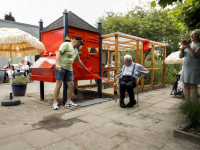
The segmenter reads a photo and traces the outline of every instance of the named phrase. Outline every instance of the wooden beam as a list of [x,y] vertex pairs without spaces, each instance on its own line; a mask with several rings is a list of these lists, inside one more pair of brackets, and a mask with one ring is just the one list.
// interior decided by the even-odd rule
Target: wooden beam
[[125,44],[136,41],[137,40],[130,39],[132,40],[124,41],[119,41],[120,44]]
[[[108,51],[108,57],[107,66],[109,66],[110,62],[110,51]],[[111,73],[107,72],[108,82],[110,79],[110,74]]]
[[[130,51],[134,49],[131,49],[123,48],[123,50],[119,50],[118,48],[118,51]],[[113,48],[108,48],[110,49],[104,49],[106,50],[115,51],[117,49]]]
[[136,46],[136,63],[139,63],[139,41],[137,41]]
[[151,71],[151,85],[155,84],[154,83],[154,46],[151,51],[151,68],[153,68]]
[[[166,66],[165,62],[164,62],[163,63],[163,69],[164,67],[163,72],[163,82],[165,85],[165,76]],[[164,48],[163,61],[166,59],[166,45]]]
[[109,39],[103,39],[103,41],[106,41],[115,42],[115,40]]
[[161,43],[149,42],[149,44],[154,44],[154,46],[158,45],[161,46],[166,47],[166,45]]
[[119,37],[121,37],[129,39],[135,40],[144,41],[138,38],[130,37],[125,35],[119,34]]
[[[127,44],[127,46],[119,44],[118,47],[129,48],[136,48],[136,45],[132,46],[131,46]],[[107,43],[103,42],[104,45],[111,46],[115,46],[115,43]]]
[[[116,83],[117,79],[115,77],[117,75],[118,65],[118,43],[119,45],[118,40],[118,35],[115,35],[115,66],[114,77],[114,83]],[[114,94],[117,93],[117,86],[114,86]]]
[[157,67],[159,68],[154,68],[154,70],[164,69],[164,67]]
[[[144,55],[143,46],[143,42],[142,42],[141,55],[141,65],[144,66]],[[144,80],[145,79],[141,80],[141,86],[143,89],[144,85]]]
[[115,34],[111,34],[103,36],[102,35],[102,39],[104,39],[115,36]]

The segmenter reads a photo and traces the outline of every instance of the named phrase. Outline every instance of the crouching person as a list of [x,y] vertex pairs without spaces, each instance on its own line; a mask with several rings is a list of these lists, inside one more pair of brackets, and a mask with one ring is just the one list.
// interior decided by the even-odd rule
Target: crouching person
[[[124,64],[122,68],[122,74],[121,72],[122,77],[119,79],[120,89],[120,107],[122,108],[129,107],[133,107],[136,103],[136,101],[134,97],[134,92],[133,90],[136,86],[136,80],[139,78],[140,80],[144,78],[149,72],[148,70],[141,65],[137,63],[132,62],[132,57],[129,55],[125,55],[124,58]],[[126,89],[129,94],[129,97],[130,101],[126,106],[124,102],[125,94],[125,93]],[[144,74],[141,77],[137,77],[141,74]],[[115,85],[117,84],[116,82]]]

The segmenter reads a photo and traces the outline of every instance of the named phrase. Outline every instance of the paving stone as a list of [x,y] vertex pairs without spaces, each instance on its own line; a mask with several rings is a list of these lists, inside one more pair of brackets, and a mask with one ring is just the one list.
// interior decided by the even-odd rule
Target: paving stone
[[150,119],[146,118],[142,119],[135,117],[134,114],[130,114],[132,115],[127,116],[117,119],[117,121],[125,124],[131,125],[135,127],[139,127],[140,128],[145,129],[151,126],[157,122],[159,122],[158,120],[154,119]]
[[[136,105],[131,108],[121,108],[121,107],[117,105],[116,107],[116,105],[112,107],[109,108],[112,108],[112,111],[117,111],[123,114],[127,114],[127,115],[131,113],[135,112],[142,109],[142,106],[138,106]],[[105,112],[104,114],[106,114]]]
[[172,138],[174,129],[178,128],[177,127],[174,123],[165,121],[160,121],[160,122],[153,125],[148,128],[148,130],[154,131],[159,133],[164,134],[168,136],[171,136]]
[[86,131],[88,132],[85,132],[81,134],[79,134],[70,138],[69,140],[73,141],[74,142],[79,145],[80,145],[84,148],[88,150],[110,150],[118,146],[121,142],[119,142],[119,139],[111,138],[111,139],[98,134],[90,131]]
[[159,150],[159,148],[155,146],[151,145],[135,140],[129,140],[121,144],[117,147],[112,150]]
[[164,102],[175,104],[177,104],[183,101],[183,99],[180,99],[176,97],[172,98],[170,98],[163,101]]
[[146,103],[155,104],[163,100],[151,98],[149,99],[141,99],[141,102]]
[[157,115],[157,112],[149,111],[145,109],[141,109],[143,110],[140,110],[131,114],[131,116],[133,116],[140,119],[143,119],[150,118],[148,119],[152,118],[156,113]]
[[64,140],[63,140],[59,142],[46,146],[48,147],[42,148],[42,150],[84,150],[85,150],[85,149],[78,145],[66,139]]
[[112,120],[99,116],[91,114],[87,114],[89,115],[85,115],[77,118],[81,120],[82,120],[91,124],[99,126],[100,125],[105,124],[112,121]]
[[104,109],[109,108],[115,105],[118,105],[118,103],[113,100],[111,101],[110,101],[100,104],[94,106],[94,108]]
[[155,113],[152,117],[152,118],[160,120],[173,122],[173,116],[169,115],[171,114],[166,114],[155,112]]
[[124,142],[128,140],[128,138],[127,137],[123,137],[123,136],[119,134],[117,135],[113,136],[115,137],[109,138],[111,139],[117,143],[119,144],[117,146]]
[[160,148],[165,144],[166,144],[169,139],[168,137],[167,139],[167,137],[153,131],[150,131],[142,129],[135,127],[133,128],[127,129],[127,131],[126,132],[122,132],[121,135],[131,138],[131,139],[140,141],[148,144],[153,145]]
[[126,127],[123,126],[115,122],[112,122],[105,124],[92,130],[94,132],[109,138],[113,137],[126,130]]
[[62,137],[67,137],[67,138],[83,132],[89,130],[93,129],[95,126],[87,123],[81,122],[80,122],[73,124],[73,125],[67,128],[60,128],[52,131],[58,134],[64,136]]
[[[98,115],[106,112],[109,111],[109,109],[104,109],[97,108],[91,107],[86,107],[88,108],[84,108],[80,110],[91,114],[93,114]],[[110,111],[111,110],[112,110],[111,108]]]
[[105,118],[107,118],[113,120],[120,118],[129,114],[129,112],[125,110],[126,111],[122,110],[124,111],[118,110],[115,110],[111,111],[104,113],[99,116],[101,116]]
[[27,143],[21,139],[17,136],[14,136],[10,137],[0,140],[0,150],[32,150],[33,147],[32,147]]
[[160,102],[158,103],[153,105],[153,106],[163,108],[169,109],[173,107],[175,105],[173,104],[164,102]]
[[177,139],[173,139],[169,141],[160,149],[163,150],[198,150],[200,149],[200,145],[197,145],[184,140]]
[[171,110],[167,109],[159,108],[161,107],[152,106],[145,109],[151,111],[152,111],[164,114],[170,114],[171,112]]
[[88,113],[80,110],[75,110],[77,111],[68,112],[70,113],[66,113],[60,117],[63,119],[66,120],[74,118],[85,115],[85,114],[89,114]]
[[14,125],[16,126],[12,126],[4,127],[0,128],[0,139],[5,138],[10,136],[19,134],[24,132],[29,131],[35,129],[30,125]]
[[35,148],[42,148],[53,143],[60,141],[64,139],[64,137],[62,137],[50,131],[39,129],[41,130],[37,130],[29,131],[25,133],[19,135],[22,139],[31,145]]

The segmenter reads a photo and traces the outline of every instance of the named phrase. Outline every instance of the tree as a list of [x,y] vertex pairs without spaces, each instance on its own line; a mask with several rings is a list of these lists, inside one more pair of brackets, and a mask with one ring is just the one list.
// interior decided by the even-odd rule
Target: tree
[[13,17],[11,12],[8,13],[10,14],[5,14],[4,16],[4,20],[14,21],[15,23],[15,18]]
[[114,32],[121,32],[135,36],[141,37],[147,39],[168,44],[167,49],[167,54],[168,56],[171,52],[179,50],[180,45],[179,44],[181,38],[189,38],[189,34],[185,29],[181,30],[176,27],[177,25],[173,20],[173,19],[168,17],[168,8],[167,10],[159,9],[161,10],[153,9],[145,10],[144,6],[135,6],[132,10],[127,12],[126,14],[118,13],[108,12],[103,16],[99,18],[102,22],[102,33],[104,34],[108,34]]
[[175,5],[175,8],[171,11],[170,16],[178,23],[178,27],[181,27],[182,25],[190,30],[199,29],[200,27],[200,4],[199,0],[184,0],[183,4],[182,1],[182,0],[155,0],[151,2],[151,6],[154,7],[156,6],[156,1],[158,2],[159,6],[162,6],[160,7],[164,8],[168,5]]

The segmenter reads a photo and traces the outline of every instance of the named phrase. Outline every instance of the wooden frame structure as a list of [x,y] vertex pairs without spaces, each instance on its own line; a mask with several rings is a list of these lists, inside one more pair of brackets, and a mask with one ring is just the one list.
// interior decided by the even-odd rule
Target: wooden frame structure
[[[116,76],[118,71],[122,71],[122,69],[120,68],[118,68],[118,52],[123,51],[129,51],[136,50],[136,59],[135,57],[136,63],[139,63],[139,53],[140,51],[141,59],[141,65],[144,66],[144,58],[143,43],[145,39],[138,37],[126,34],[120,32],[116,32],[114,33],[113,33],[105,35],[102,36],[102,52],[104,51],[108,51],[108,58],[107,65],[109,66],[110,62],[110,51],[113,52],[115,52],[115,67],[106,67],[102,67],[102,71],[114,71],[114,76]],[[149,47],[149,48],[153,49],[151,51],[151,67],[146,68],[150,71],[151,75],[151,83],[148,85],[144,85],[144,80],[143,78],[140,84],[139,89],[139,90],[148,89],[163,85],[165,84],[165,65],[164,61],[166,57],[166,48],[167,44],[165,44],[153,41],[150,40]],[[155,67],[154,64],[154,53],[156,48],[163,48],[163,66],[161,67]],[[154,71],[157,70],[163,70],[163,74],[162,83],[158,85],[154,85]],[[114,89],[114,93],[113,95],[117,93],[117,88],[115,85]],[[108,74],[108,81],[109,79],[109,72]],[[116,80],[114,77],[114,82],[116,82]],[[105,94],[107,93],[102,93]]]

